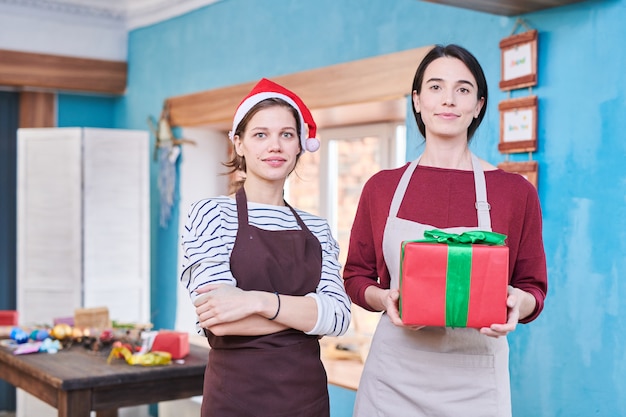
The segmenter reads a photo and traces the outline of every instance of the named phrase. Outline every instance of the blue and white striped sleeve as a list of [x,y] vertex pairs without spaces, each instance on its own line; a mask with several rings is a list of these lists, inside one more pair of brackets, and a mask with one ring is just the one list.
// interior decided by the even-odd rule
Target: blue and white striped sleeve
[[[181,283],[188,291],[193,302],[198,297],[194,291],[205,284],[227,284],[235,286],[236,281],[230,270],[230,253],[232,249],[232,242],[229,242],[229,217],[223,215],[221,206],[213,199],[206,199],[194,203],[190,209],[183,233],[181,242],[184,253],[182,271],[180,279]],[[236,217],[232,229],[237,231]]]
[[338,259],[339,253],[339,245],[332,235],[328,222],[319,217],[307,225],[314,234],[320,241],[322,248],[322,272],[320,282],[315,293],[306,294],[317,301],[318,313],[317,322],[313,329],[306,334],[314,335],[340,336],[348,330],[351,318],[351,301],[346,293],[340,273],[341,266]]

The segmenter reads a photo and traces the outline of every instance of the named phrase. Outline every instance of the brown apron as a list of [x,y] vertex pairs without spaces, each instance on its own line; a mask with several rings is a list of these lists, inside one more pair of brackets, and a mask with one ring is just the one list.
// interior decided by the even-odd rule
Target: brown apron
[[[393,417],[400,416],[423,417],[511,417],[510,388],[508,364],[508,343],[506,337],[495,339],[480,334],[476,329],[441,327],[428,327],[415,331],[393,325],[387,315],[383,313],[375,332],[359,386],[355,406],[354,417]],[[401,241],[422,238],[424,230],[432,230],[436,227],[398,218],[397,213],[410,179],[418,163],[419,157],[408,166],[398,185],[392,202],[383,237],[383,252],[391,278],[391,288],[398,288]],[[491,231],[491,223],[484,174],[479,160],[472,154],[472,162],[475,180],[478,227],[457,227],[444,230],[454,234],[477,229]]]
[[[202,417],[320,417],[329,416],[329,404],[326,373],[320,358],[320,348],[318,338],[294,329],[289,329],[272,334],[260,336],[216,336],[206,331],[211,347],[204,382],[202,410]],[[268,231],[249,225],[246,196],[243,187],[236,194],[238,217],[238,232],[230,260],[231,270],[240,289],[276,292],[282,294],[302,296],[315,291],[320,280],[322,259],[320,243],[293,209],[288,205],[302,230]]]

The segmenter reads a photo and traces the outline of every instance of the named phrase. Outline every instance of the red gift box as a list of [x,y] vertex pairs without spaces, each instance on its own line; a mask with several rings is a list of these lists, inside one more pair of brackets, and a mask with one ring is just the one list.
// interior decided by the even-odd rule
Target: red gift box
[[172,360],[181,359],[188,355],[190,350],[189,343],[189,334],[187,333],[168,330],[159,330],[154,339],[151,349],[151,351],[156,351],[167,352],[171,354]]
[[[508,281],[509,251],[508,247],[500,245],[462,243],[443,239],[441,243],[418,241],[406,241],[402,243],[402,250],[400,276],[400,314],[404,324],[411,325],[462,327],[479,328],[506,322],[507,316],[506,302]],[[463,236],[466,234],[454,235],[443,233],[447,236]],[[503,242],[506,236],[500,235]]]
[[14,326],[18,324],[18,314],[16,310],[0,310],[0,325],[3,326]]

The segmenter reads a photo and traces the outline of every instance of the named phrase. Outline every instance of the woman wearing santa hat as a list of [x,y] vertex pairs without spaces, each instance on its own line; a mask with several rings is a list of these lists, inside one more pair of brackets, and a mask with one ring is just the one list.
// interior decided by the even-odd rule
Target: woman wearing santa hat
[[209,198],[194,203],[189,212],[182,241],[185,259],[181,280],[190,293],[198,318],[197,326],[207,335],[211,349],[205,376],[202,417],[256,416],[287,416],[312,417],[329,416],[327,378],[320,356],[319,337],[326,335],[338,336],[346,332],[350,321],[350,302],[343,287],[338,259],[339,249],[326,220],[289,206],[283,196],[284,183],[304,151],[317,151],[320,142],[315,138],[316,126],[310,112],[298,96],[270,80],[262,79],[242,101],[236,111],[230,137],[234,148],[233,158],[226,164],[234,172],[243,171],[245,179],[234,195]]

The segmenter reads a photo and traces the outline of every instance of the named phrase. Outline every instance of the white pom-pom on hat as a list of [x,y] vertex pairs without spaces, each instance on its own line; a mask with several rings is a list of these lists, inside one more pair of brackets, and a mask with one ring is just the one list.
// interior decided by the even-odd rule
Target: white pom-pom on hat
[[317,151],[320,146],[320,141],[316,137],[316,124],[309,109],[304,103],[295,93],[268,79],[262,78],[255,86],[248,95],[242,100],[237,109],[234,117],[232,129],[229,133],[229,137],[232,142],[237,127],[246,114],[257,104],[262,101],[269,98],[280,98],[288,103],[297,110],[300,117],[300,127],[301,125],[300,137],[302,152],[306,151],[313,152]]
[[319,139],[315,138],[307,138],[306,143],[306,150],[311,151],[309,152],[314,152],[318,150],[320,146],[320,142]]

